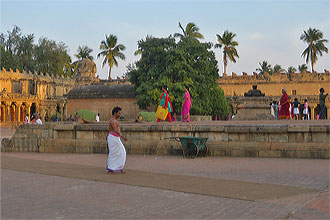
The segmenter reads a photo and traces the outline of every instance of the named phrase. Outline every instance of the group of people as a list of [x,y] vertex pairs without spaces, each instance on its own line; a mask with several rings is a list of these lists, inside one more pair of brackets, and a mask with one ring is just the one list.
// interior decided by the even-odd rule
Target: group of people
[[[294,100],[295,101],[291,103],[289,97],[285,88],[283,88],[282,91],[282,95],[280,101],[277,106],[276,100],[274,101],[271,108],[271,112],[276,118],[281,119],[293,119],[297,120],[299,119],[300,111],[299,111],[301,104],[296,97]],[[325,94],[323,93],[325,92],[323,88],[320,89],[319,99],[320,111],[318,115],[318,119],[326,119],[326,113],[325,100],[328,94],[329,93]],[[303,109],[303,115],[302,119],[306,120],[310,120],[309,112],[309,108],[308,104],[307,99],[304,100]]]
[[[160,98],[160,104],[158,105],[163,106],[161,107],[168,110],[168,112],[166,118],[168,122],[176,121],[176,113],[173,112],[173,109],[169,94],[168,93],[168,88],[166,87],[162,87],[163,92]],[[185,92],[183,96],[182,105],[181,117],[181,121],[185,122],[189,122],[190,120],[191,97],[190,95],[189,88],[190,87],[186,86],[185,85],[184,90]],[[157,118],[157,122],[159,122],[162,120],[159,118]]]
[[41,116],[39,112],[39,114],[37,113],[33,113],[30,119],[29,114],[26,114],[25,118],[24,119],[25,124],[42,124]]

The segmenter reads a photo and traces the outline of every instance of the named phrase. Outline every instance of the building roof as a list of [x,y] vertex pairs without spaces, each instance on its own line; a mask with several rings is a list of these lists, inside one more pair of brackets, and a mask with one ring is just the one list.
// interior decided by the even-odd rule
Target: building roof
[[120,84],[116,85],[102,84],[94,84],[90,85],[83,85],[72,89],[66,96],[69,99],[84,99],[103,98],[135,98],[135,96],[132,85],[126,84]]

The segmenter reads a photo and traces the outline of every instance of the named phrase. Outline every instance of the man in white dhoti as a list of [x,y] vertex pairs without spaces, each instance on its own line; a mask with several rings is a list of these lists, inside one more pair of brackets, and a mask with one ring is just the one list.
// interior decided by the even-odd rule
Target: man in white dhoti
[[108,143],[109,155],[108,155],[106,171],[113,173],[120,173],[124,172],[124,167],[126,159],[126,151],[123,144],[122,143],[120,138],[121,138],[126,141],[128,140],[122,135],[121,134],[117,119],[120,118],[120,114],[121,108],[119,107],[115,107],[112,111],[112,117],[110,118],[108,126],[109,132],[108,139],[107,137]]

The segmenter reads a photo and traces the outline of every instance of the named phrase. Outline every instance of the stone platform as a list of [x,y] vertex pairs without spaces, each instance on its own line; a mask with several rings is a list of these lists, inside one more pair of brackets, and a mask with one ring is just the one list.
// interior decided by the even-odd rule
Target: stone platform
[[[124,142],[128,154],[153,155],[178,155],[182,154],[181,144],[170,138],[184,136],[203,137],[207,138],[208,156],[254,157],[291,158],[329,159],[330,124],[330,120],[304,121],[284,120],[281,121],[213,121],[182,123],[183,122],[165,123],[129,123],[121,124],[122,133],[128,138],[128,142]],[[16,131],[11,139],[3,139],[1,151],[6,152],[38,152],[61,153],[107,153],[107,145],[106,138],[108,133],[106,124],[49,123],[41,125],[21,125]]]

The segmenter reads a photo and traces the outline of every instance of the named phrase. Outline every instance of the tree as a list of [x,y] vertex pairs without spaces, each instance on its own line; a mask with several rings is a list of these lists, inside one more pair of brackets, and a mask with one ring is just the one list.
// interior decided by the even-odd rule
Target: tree
[[179,28],[182,30],[183,34],[177,33],[174,34],[174,37],[178,37],[182,40],[184,38],[191,38],[196,41],[200,40],[198,39],[203,39],[204,37],[200,32],[199,34],[199,29],[195,24],[191,22],[187,24],[185,30],[182,26],[180,22],[179,23]]
[[80,60],[88,58],[88,59],[92,60],[94,59],[93,56],[90,55],[90,54],[93,50],[87,46],[79,46],[77,50],[77,54],[74,54],[74,56]]
[[291,74],[296,72],[298,70],[292,66],[291,66],[289,67],[288,68],[287,73]]
[[17,69],[21,71],[41,72],[45,73],[47,72],[52,75],[63,75],[64,67],[66,63],[71,63],[71,59],[67,51],[67,47],[63,42],[57,43],[46,38],[40,38],[37,45],[34,42],[34,34],[23,35],[20,28],[15,25],[12,31],[7,31],[7,35],[1,33],[0,38],[1,62],[1,68],[12,69]]
[[233,40],[236,35],[237,34],[232,33],[227,30],[225,30],[222,36],[216,34],[218,43],[213,47],[218,48],[220,48],[220,50],[223,46],[223,58],[224,68],[224,72],[226,75],[226,70],[228,63],[228,58],[229,60],[230,61],[236,63],[236,61],[235,57],[239,58],[239,56],[235,47],[238,46],[238,42]]
[[136,67],[128,73],[131,83],[136,93],[138,99],[137,103],[141,109],[146,109],[147,107],[159,104],[159,99],[162,92],[162,86],[168,86],[169,92],[174,110],[177,114],[181,112],[182,102],[182,97],[184,93],[184,86],[189,86],[192,99],[192,104],[191,113],[204,115],[221,113],[223,116],[227,116],[230,112],[229,106],[222,90],[217,83],[218,75],[217,62],[215,58],[214,52],[210,51],[211,43],[201,43],[190,38],[184,38],[180,41],[177,44],[172,36],[165,38],[147,38],[138,42],[138,50],[142,52],[140,60],[136,62]]
[[271,75],[275,73],[279,73],[277,72],[282,73],[286,71],[280,66],[282,65],[276,64],[273,68],[269,70],[269,74]]
[[323,54],[321,53],[325,52],[328,53],[328,48],[323,45],[329,41],[325,39],[321,39],[323,38],[323,34],[320,30],[313,28],[314,29],[310,28],[308,30],[303,32],[304,33],[300,36],[300,40],[303,40],[303,42],[306,42],[308,46],[307,47],[302,53],[301,57],[306,57],[306,63],[311,62],[312,72],[314,72],[314,66],[318,58],[318,55],[322,56]]
[[98,59],[101,55],[105,58],[104,59],[102,63],[102,69],[107,62],[109,66],[109,72],[108,79],[111,80],[111,72],[113,65],[118,66],[118,63],[117,58],[119,58],[123,60],[125,60],[125,56],[121,51],[125,50],[125,46],[122,44],[118,44],[117,46],[117,37],[114,35],[108,35],[110,36],[105,35],[106,40],[101,41],[100,47],[99,47],[101,51],[97,56]]
[[267,61],[263,61],[261,64],[259,61],[259,65],[261,67],[256,69],[256,71],[260,71],[259,72],[260,75],[264,75],[267,71],[268,74],[271,70],[271,66],[270,63],[269,65]]
[[309,70],[308,69],[308,68],[306,64],[301,64],[303,65],[298,65],[298,71],[301,72]]
[[64,68],[65,64],[70,63],[71,63],[71,59],[67,51],[67,47],[63,42],[57,43],[56,42],[52,40],[48,40],[47,38],[40,38],[38,43],[39,44],[35,46],[35,53],[36,69],[35,71],[44,73],[48,73],[51,75],[64,75]]

